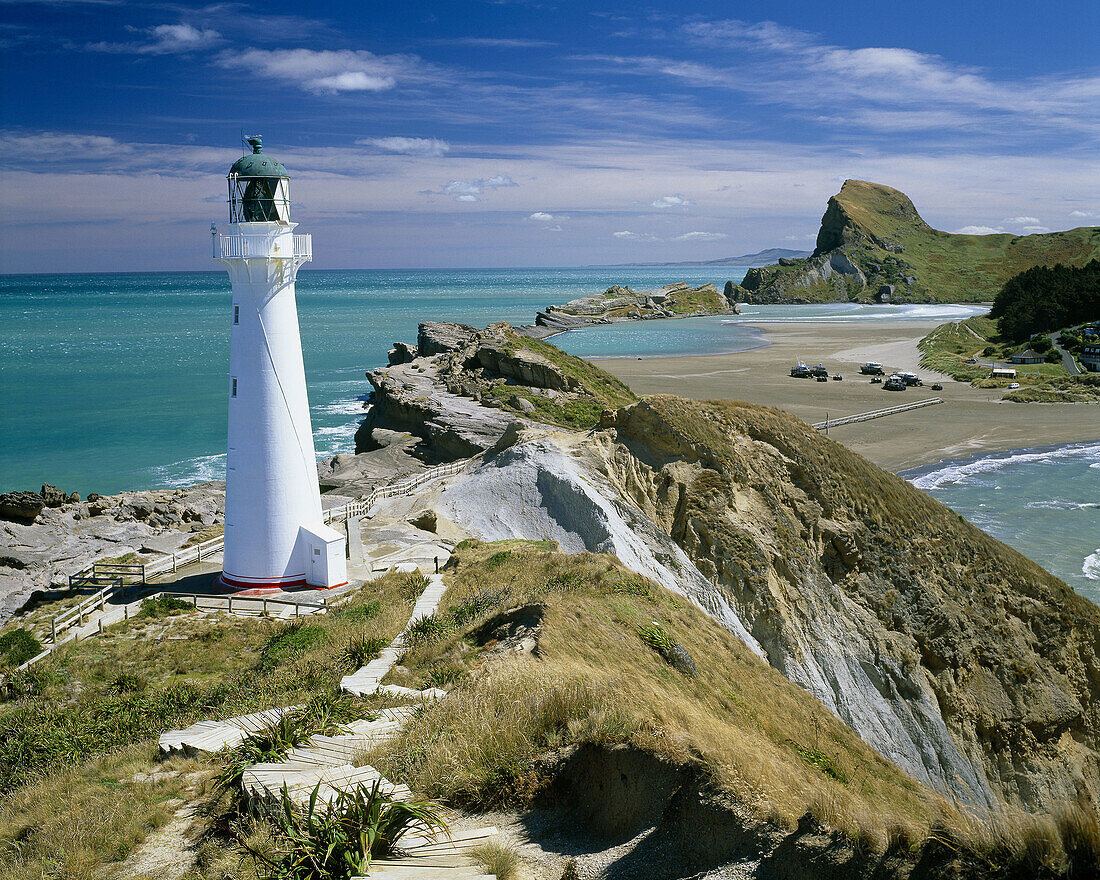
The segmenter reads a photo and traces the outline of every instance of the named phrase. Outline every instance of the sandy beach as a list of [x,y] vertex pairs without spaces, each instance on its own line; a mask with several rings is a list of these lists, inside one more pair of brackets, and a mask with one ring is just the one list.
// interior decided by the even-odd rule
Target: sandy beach
[[[811,423],[938,396],[944,404],[832,429],[829,436],[892,472],[981,453],[1100,440],[1100,406],[1081,404],[1016,404],[999,400],[1004,391],[980,389],[919,367],[918,341],[941,322],[882,322],[865,320],[851,323],[762,323],[754,325],[765,332],[769,346],[732,354],[640,359],[616,358],[599,360],[599,365],[627,383],[638,394],[670,393],[694,398],[743,400],[786,410]],[[888,372],[895,369],[916,372],[927,384],[900,392],[886,392],[859,373],[859,364],[869,361],[881,362]],[[823,383],[789,377],[789,370],[799,359],[812,366],[820,362],[831,372],[844,375],[844,381]],[[944,391],[932,391],[929,386],[938,380]]]

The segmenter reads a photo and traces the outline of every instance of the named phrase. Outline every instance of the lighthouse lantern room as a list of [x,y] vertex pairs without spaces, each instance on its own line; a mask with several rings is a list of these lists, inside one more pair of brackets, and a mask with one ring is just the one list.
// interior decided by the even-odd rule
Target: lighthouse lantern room
[[311,235],[294,234],[295,223],[291,222],[290,179],[283,165],[263,153],[261,137],[248,139],[253,152],[234,163],[229,172],[229,225],[227,234],[212,226],[213,258],[228,268],[232,289],[224,555],[222,584],[238,589],[339,586],[347,581],[344,537],[323,521],[295,297],[295,278],[299,267],[312,258]]

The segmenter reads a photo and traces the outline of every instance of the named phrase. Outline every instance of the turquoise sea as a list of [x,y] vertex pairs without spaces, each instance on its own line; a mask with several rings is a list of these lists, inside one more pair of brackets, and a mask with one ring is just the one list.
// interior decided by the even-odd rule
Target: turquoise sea
[[[4,409],[0,437],[0,491],[49,483],[83,494],[180,485],[224,477],[230,294],[225,272],[0,276],[0,400]],[[418,321],[455,320],[481,327],[495,319],[530,324],[537,309],[620,284],[648,290],[676,280],[694,284],[739,281],[746,270],[730,267],[617,267],[564,269],[301,271],[297,287],[303,346],[318,455],[353,451],[353,437],[369,387],[363,371],[383,365],[394,340],[414,342]],[[1052,450],[1031,450],[942,465],[905,476],[1100,603],[1100,443]],[[554,344],[583,357],[682,355],[739,351],[767,344],[766,334],[747,325],[797,321],[950,320],[975,313],[966,306],[746,306],[741,316],[630,323],[592,328],[555,337]]]

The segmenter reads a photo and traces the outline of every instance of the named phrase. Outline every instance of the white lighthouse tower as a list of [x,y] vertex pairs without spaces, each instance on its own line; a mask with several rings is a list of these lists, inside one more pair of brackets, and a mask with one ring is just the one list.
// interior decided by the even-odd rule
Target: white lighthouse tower
[[229,205],[229,232],[221,235],[212,226],[214,259],[227,267],[232,285],[232,296],[224,554],[222,584],[237,589],[278,588],[301,586],[333,587],[346,583],[345,538],[323,522],[295,296],[295,278],[299,267],[312,258],[311,235],[296,235],[290,217],[289,177],[284,166],[262,152],[261,137],[248,140],[254,151],[235,162],[228,173]]

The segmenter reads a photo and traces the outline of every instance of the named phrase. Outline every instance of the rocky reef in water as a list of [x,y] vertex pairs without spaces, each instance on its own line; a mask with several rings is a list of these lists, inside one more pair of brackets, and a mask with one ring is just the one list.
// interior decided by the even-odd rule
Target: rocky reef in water
[[657,290],[635,291],[628,287],[616,285],[601,293],[576,299],[561,305],[552,305],[537,313],[532,334],[542,336],[595,324],[604,324],[621,321],[731,314],[738,314],[740,310],[736,299],[731,299],[712,284],[694,287],[682,282],[667,285]]
[[954,234],[936,230],[925,222],[907,195],[886,185],[848,179],[837,194],[830,198],[822,218],[814,252],[808,258],[780,259],[776,264],[750,269],[739,286],[733,285],[735,296],[743,302],[761,303],[864,302],[975,302],[991,300],[1006,280],[1022,270],[1038,265],[1081,265],[1100,255],[1100,227],[1083,227],[1069,231],[1018,236],[1007,234],[975,235]]

